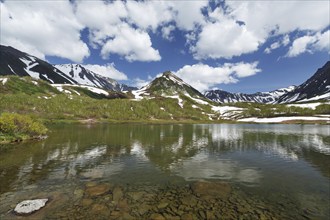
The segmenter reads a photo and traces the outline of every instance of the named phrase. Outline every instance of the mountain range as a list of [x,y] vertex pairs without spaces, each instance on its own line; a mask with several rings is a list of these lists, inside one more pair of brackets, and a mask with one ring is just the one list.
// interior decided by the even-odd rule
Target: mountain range
[[252,94],[232,93],[221,90],[213,90],[207,91],[203,94],[191,86],[175,75],[168,71],[161,76],[156,78],[146,86],[139,89],[118,83],[116,80],[102,76],[92,71],[80,64],[74,64],[52,65],[45,61],[11,47],[0,45],[0,75],[7,75],[30,76],[37,79],[41,79],[53,84],[80,85],[92,87],[101,88],[99,89],[121,92],[130,90],[135,99],[162,97],[177,98],[182,108],[182,99],[190,99],[202,104],[210,102],[225,103],[248,102],[276,104],[279,103],[288,103],[321,100],[330,100],[330,60],[322,68],[318,69],[314,75],[301,85],[284,88],[269,92],[260,92]]
[[283,88],[279,89],[269,92],[259,92],[252,94],[236,93],[232,93],[221,90],[210,90],[205,92],[204,95],[209,99],[219,103],[227,103],[246,102],[267,103],[272,104],[276,103],[279,98],[285,94],[294,90],[295,90],[296,86],[290,86],[287,88]]
[[12,47],[0,45],[0,75],[7,75],[30,76],[36,79],[41,79],[47,81],[52,84],[65,84],[82,85],[86,85],[109,90],[118,91],[128,91],[133,90],[137,88],[118,83],[117,81],[108,77],[105,77],[93,72],[93,71],[86,69],[83,65],[75,64],[53,65],[36,57],[23,52],[16,49]]
[[300,102],[304,102],[320,100],[325,99],[330,101],[330,61],[328,61],[323,67],[318,69],[307,81],[298,86],[289,86],[288,88],[284,88],[269,92],[260,92],[252,94],[235,93],[231,93],[221,90],[214,90],[206,91],[204,95],[211,100],[219,103],[248,102],[265,103],[274,104]]

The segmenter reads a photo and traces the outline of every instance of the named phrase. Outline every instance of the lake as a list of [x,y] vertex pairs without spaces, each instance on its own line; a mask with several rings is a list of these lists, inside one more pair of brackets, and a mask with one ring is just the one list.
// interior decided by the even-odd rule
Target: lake
[[324,125],[218,124],[151,125],[145,124],[95,124],[89,125],[71,124],[52,126],[48,138],[42,141],[5,145],[0,147],[0,219],[21,219],[12,212],[16,204],[23,200],[48,197],[49,201],[44,208],[26,218],[35,219],[329,219],[330,173],[330,145],[329,126]]

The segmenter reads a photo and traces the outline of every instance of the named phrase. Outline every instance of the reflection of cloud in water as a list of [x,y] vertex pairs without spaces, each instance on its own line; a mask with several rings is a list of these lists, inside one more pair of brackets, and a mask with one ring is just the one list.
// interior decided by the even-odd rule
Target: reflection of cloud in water
[[320,136],[315,134],[316,135],[312,135],[304,136],[304,140],[303,141],[304,143],[308,143],[309,146],[317,151],[325,154],[330,155],[330,145],[326,145],[323,140]]
[[171,149],[173,153],[177,153],[179,149],[181,149],[183,146],[183,135],[181,132],[178,138],[178,141],[170,146]]
[[[53,160],[57,159],[68,162],[65,167],[61,166],[49,173],[49,179],[63,179],[69,176],[77,176],[77,166],[81,168],[88,165],[92,163],[92,161],[106,154],[107,146],[98,146],[77,155],[69,154],[69,149],[65,148],[59,153],[58,149],[48,155],[48,159],[53,159]],[[81,171],[81,174],[86,177],[95,178],[101,177],[104,172],[98,169],[100,168],[96,167],[94,168],[86,168]]]
[[135,155],[137,157],[142,160],[148,160],[148,158],[144,155],[146,154],[144,149],[143,148],[141,143],[137,141],[134,141],[132,144],[130,152],[131,155]]
[[225,140],[230,141],[240,139],[243,137],[243,131],[242,129],[238,129],[238,126],[234,126],[227,124],[222,124],[220,125],[211,125],[209,129],[212,135],[212,139],[213,141],[220,140]]
[[120,173],[123,170],[124,166],[122,163],[116,162],[108,162],[110,163],[106,164],[99,165],[95,167],[87,169],[83,169],[85,170],[79,174],[87,178],[91,178],[93,179],[107,177]]
[[275,139],[272,144],[267,143],[263,142],[260,141],[256,147],[259,151],[261,151],[266,154],[273,155],[275,155],[281,158],[288,160],[296,161],[299,159],[297,153],[293,151],[297,150],[295,149],[289,149],[284,146],[281,146]]
[[214,179],[229,180],[241,182],[250,184],[254,184],[258,183],[261,177],[261,172],[253,168],[245,168],[241,167],[239,163],[231,160],[221,160],[216,158],[210,157],[204,153],[200,153],[190,159],[179,162],[181,163],[172,164],[170,168],[174,173],[182,177],[187,180],[210,179]]
[[101,156],[105,154],[106,152],[107,147],[105,146],[98,146],[100,147],[96,147],[81,154],[78,154],[75,159],[77,163],[82,163],[87,162],[87,161]]
[[[221,143],[233,143],[230,145],[224,145],[236,149],[249,146],[244,142],[249,141],[249,138],[254,137],[254,144],[258,150],[266,153],[270,153],[286,159],[298,160],[298,155],[297,153],[303,149],[308,149],[312,148],[318,152],[328,154],[330,154],[330,145],[326,143],[324,138],[328,136],[329,129],[321,126],[312,126],[306,125],[302,126],[294,125],[240,125],[222,124],[220,125],[209,125],[209,130],[211,134],[213,142],[219,146],[222,146]],[[293,141],[291,143],[281,140],[286,137],[288,141]],[[265,137],[264,139],[261,135]]]

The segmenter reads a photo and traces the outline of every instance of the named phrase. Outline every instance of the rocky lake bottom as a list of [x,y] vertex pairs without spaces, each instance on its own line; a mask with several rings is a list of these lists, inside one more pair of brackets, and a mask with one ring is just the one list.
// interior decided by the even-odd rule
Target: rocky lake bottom
[[255,195],[246,193],[239,188],[225,182],[211,181],[197,181],[186,185],[149,186],[125,185],[126,186],[114,185],[108,183],[86,182],[83,186],[75,188],[73,191],[68,188],[59,187],[49,188],[47,190],[37,189],[32,187],[23,193],[26,197],[30,194],[30,198],[48,198],[49,200],[45,207],[30,215],[22,216],[16,215],[12,210],[15,204],[19,202],[20,195],[14,195],[10,193],[3,195],[0,205],[7,208],[8,212],[6,214],[2,213],[1,219],[95,219],[141,219],[162,220],[167,219],[180,220],[215,219],[259,219],[263,220],[270,219],[321,219],[324,214],[325,210],[319,207],[301,209],[290,197],[283,195],[280,201],[274,204],[270,204],[267,198],[259,198]]

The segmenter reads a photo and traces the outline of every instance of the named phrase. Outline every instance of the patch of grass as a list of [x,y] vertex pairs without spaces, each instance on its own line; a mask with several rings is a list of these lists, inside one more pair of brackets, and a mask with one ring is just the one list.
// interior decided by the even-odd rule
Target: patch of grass
[[[46,99],[37,95],[17,94],[5,94],[0,96],[0,112],[15,112],[21,114],[27,114],[44,119],[51,120],[69,120],[92,119],[102,120],[123,121],[143,121],[166,120],[173,121],[194,120],[208,120],[208,116],[206,113],[211,113],[209,107],[202,110],[192,108],[190,103],[187,101],[184,102],[184,108],[180,108],[177,99],[167,98],[144,99],[139,101],[135,101],[127,99],[95,99],[85,96],[71,95],[72,100],[65,94],[59,94]],[[205,111],[205,114],[201,113]]]
[[8,80],[8,81],[4,84],[0,86],[0,93],[5,94],[3,93],[11,94],[15,94],[22,93],[30,95],[37,94],[58,94],[60,93],[57,89],[53,87],[48,83],[42,80],[37,80],[30,77],[7,76],[6,76],[3,76],[9,79]]
[[5,112],[1,114],[0,119],[0,143],[7,142],[18,141],[28,139],[32,139],[40,137],[46,134],[47,130],[47,128],[41,123],[27,115],[22,115],[15,113],[9,113]]

